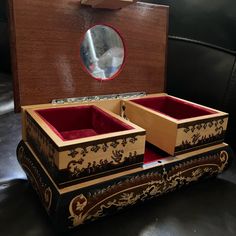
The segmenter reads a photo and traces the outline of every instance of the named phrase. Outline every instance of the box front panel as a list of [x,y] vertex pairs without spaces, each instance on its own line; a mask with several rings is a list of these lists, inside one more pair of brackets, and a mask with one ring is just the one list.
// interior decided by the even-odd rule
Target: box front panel
[[185,123],[178,125],[176,145],[175,149],[175,153],[185,152],[190,150],[191,149],[195,149],[200,148],[204,146],[208,146],[213,144],[223,142],[227,127],[228,117],[228,116],[223,115],[225,116],[216,117],[208,119],[195,121],[191,122]]
[[102,172],[110,171],[117,168],[121,169],[124,168],[130,168],[140,166],[143,164],[144,153],[145,145],[145,141],[146,135],[143,133],[133,133],[135,134],[123,135],[119,137],[112,138],[108,138],[96,141],[92,143],[84,143],[77,146],[71,149],[60,152],[59,157],[60,161],[59,165],[59,169],[66,171],[73,177],[82,177],[88,175],[93,175]]
[[[19,162],[30,176],[29,180],[33,185],[35,189],[39,194],[43,203],[46,208],[50,208],[49,214],[57,227],[64,229],[72,228],[84,223],[91,221],[143,202],[146,200],[153,198],[165,193],[170,192],[178,188],[222,172],[230,163],[233,156],[230,148],[224,145],[219,145],[208,149],[208,151],[200,152],[190,155],[171,163],[158,166],[111,180],[88,186],[80,189],[77,184],[61,190],[59,195],[57,196],[53,182],[48,176],[36,159],[22,141],[18,149],[18,154]],[[41,186],[45,186],[47,191],[42,190]],[[48,189],[52,190],[50,195]]]

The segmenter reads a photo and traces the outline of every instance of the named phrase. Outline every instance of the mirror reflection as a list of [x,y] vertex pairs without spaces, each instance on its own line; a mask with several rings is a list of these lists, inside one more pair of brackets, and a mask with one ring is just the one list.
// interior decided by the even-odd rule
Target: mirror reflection
[[121,68],[124,61],[124,47],[123,42],[121,38],[117,32],[112,28],[108,26],[102,25],[96,25],[88,30],[85,34],[80,50],[80,55],[83,63],[90,75],[97,79],[105,80],[114,78]]

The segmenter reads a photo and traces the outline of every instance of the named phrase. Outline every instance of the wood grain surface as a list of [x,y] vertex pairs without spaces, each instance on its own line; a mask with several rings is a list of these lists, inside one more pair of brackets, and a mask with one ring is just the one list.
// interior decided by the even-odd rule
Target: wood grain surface
[[[14,80],[15,108],[16,112],[20,110],[20,106],[43,103],[48,103],[53,99],[60,98],[86,96],[141,91],[152,93],[163,92],[165,88],[166,56],[166,52],[168,21],[168,7],[164,6],[141,3],[134,4],[120,10],[112,10],[94,9],[85,6],[81,6],[78,0],[36,0],[32,1],[24,0],[19,1],[15,0],[10,0],[11,44]],[[110,25],[117,29],[123,38],[126,49],[126,60],[122,72],[113,80],[102,82],[96,80],[83,70],[80,57],[80,43],[83,36],[87,29],[96,24],[101,24],[104,23]]]

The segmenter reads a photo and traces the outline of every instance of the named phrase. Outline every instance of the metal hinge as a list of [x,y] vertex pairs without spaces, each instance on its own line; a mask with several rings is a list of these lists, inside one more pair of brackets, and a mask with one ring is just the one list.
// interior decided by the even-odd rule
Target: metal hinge
[[72,98],[56,99],[52,100],[52,104],[57,104],[74,103],[84,103],[97,101],[104,100],[124,99],[128,99],[141,97],[146,96],[146,93],[144,92],[132,92],[130,93],[124,93],[118,94],[104,95],[92,96],[80,97]]

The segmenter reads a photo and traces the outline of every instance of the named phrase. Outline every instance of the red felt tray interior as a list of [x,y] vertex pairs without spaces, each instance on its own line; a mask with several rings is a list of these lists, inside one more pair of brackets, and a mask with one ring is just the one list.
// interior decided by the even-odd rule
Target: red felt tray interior
[[98,135],[103,134],[133,129],[134,128],[117,119],[100,109],[92,105],[90,106],[67,107],[59,108],[41,109],[36,111],[41,117],[56,134],[64,141],[76,139]]
[[[106,113],[102,110],[94,106],[81,106],[77,107],[55,108],[35,110],[50,128],[64,141],[93,136],[101,134],[122,131],[133,129],[132,127]],[[169,155],[151,144],[146,142],[145,152],[144,159],[144,165],[164,158],[169,156]]]
[[190,118],[207,115],[216,113],[215,111],[193,104],[172,97],[166,96],[163,96],[159,97],[143,98],[132,100],[132,102],[133,102],[161,113],[176,119],[179,120],[183,119]]
[[153,145],[147,142],[146,141],[145,149],[144,160],[144,164],[147,164],[170,156],[168,153],[166,153],[160,149]]

